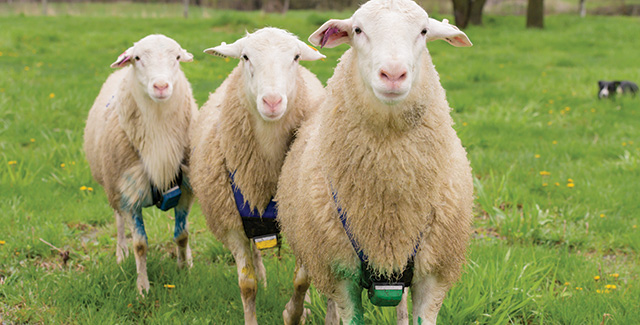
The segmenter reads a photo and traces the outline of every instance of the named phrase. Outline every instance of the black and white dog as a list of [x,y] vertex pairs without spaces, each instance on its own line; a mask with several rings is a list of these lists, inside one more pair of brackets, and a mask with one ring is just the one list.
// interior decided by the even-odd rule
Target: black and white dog
[[599,99],[603,98],[607,98],[613,96],[617,93],[623,94],[627,93],[631,93],[635,98],[635,95],[639,90],[638,86],[634,83],[630,81],[604,81],[600,80],[602,81],[598,81],[599,88],[598,97]]

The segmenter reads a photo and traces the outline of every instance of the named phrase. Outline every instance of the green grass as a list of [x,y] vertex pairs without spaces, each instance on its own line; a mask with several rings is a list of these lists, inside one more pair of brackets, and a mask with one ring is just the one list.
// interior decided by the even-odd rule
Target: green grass
[[[458,50],[443,42],[428,44],[453,110],[453,118],[474,170],[476,190],[475,230],[464,275],[448,295],[438,319],[444,324],[599,324],[607,313],[606,324],[634,324],[640,319],[639,249],[640,133],[638,126],[640,98],[596,99],[596,84],[598,79],[626,79],[640,81],[636,43],[626,36],[640,33],[636,18],[548,16],[545,30],[524,30],[524,18],[487,16],[484,25],[466,30],[475,47]],[[289,12],[286,16],[206,10],[195,12],[189,20],[180,19],[181,11],[160,6],[85,5],[64,9],[62,5],[51,7],[65,15],[35,18],[3,3],[0,8],[0,211],[0,323],[190,323],[241,324],[242,309],[233,260],[229,252],[208,231],[197,203],[189,220],[194,256],[194,268],[178,272],[174,256],[170,215],[150,208],[144,212],[150,247],[148,266],[152,290],[144,300],[135,291],[135,264],[131,256],[120,266],[115,261],[115,225],[103,191],[92,178],[82,150],[82,133],[87,112],[118,55],[133,42],[150,33],[166,33],[195,55],[195,62],[182,65],[193,86],[196,99],[200,105],[237,63],[203,54],[203,49],[240,38],[246,31],[268,25],[285,28],[305,38],[329,17],[347,18],[351,13]],[[269,286],[258,293],[258,319],[265,324],[281,324],[281,311],[292,290],[293,257],[286,246],[280,253],[269,251],[265,257]],[[337,59],[347,48],[324,49],[325,61],[305,63],[324,83],[331,75]],[[394,323],[394,309],[376,308],[367,303],[365,317],[368,323]],[[312,290],[310,324],[322,323],[324,316],[324,297]],[[67,266],[41,238],[71,253]]]

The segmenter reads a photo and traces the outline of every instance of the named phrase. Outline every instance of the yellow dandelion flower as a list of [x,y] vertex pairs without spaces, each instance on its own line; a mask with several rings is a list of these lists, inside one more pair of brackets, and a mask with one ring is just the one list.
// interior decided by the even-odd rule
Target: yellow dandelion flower
[[622,142],[622,146],[627,146],[627,143],[626,142]]
[[65,163],[61,163],[60,166],[61,168],[65,168],[66,166],[66,164]]
[[619,276],[619,274],[617,273],[612,273],[614,274],[610,274],[610,277],[618,278]]
[[611,292],[609,289],[607,289],[603,292],[606,293],[607,293],[607,294]]
[[632,228],[635,229],[637,228],[637,225],[632,225]]
[[570,282],[565,282],[564,285],[566,286],[570,285]]
[[77,162],[73,161],[72,160],[71,165],[76,165],[76,163]]
[[574,289],[581,291],[584,289],[581,287],[577,287]]
[[596,281],[598,281],[600,278],[600,276],[595,276],[592,278]]
[[130,302],[127,306],[129,308],[131,308],[133,306]]
[[175,288],[175,285],[169,284],[165,284],[164,287],[167,288]]
[[555,145],[559,142],[555,140],[551,142],[553,143],[551,144]]
[[3,52],[0,52],[0,56],[4,55],[3,54]]
[[616,288],[617,290],[617,286],[615,285],[611,285],[611,289],[615,290]]
[[629,145],[633,145],[635,143],[632,141],[628,141],[628,142]]
[[230,60],[227,56],[224,60],[226,61],[224,62],[230,62]]
[[469,124],[467,122],[463,122],[462,124],[463,126],[467,126]]
[[573,183],[574,182],[573,179],[570,178],[566,181],[569,183]]
[[37,66],[38,68],[43,66],[43,62],[39,62],[36,64],[36,68]]
[[24,69],[25,71],[29,71],[30,69],[30,67],[29,66],[25,66]]
[[568,183],[566,186],[570,188],[576,187],[575,186],[575,184],[573,183]]
[[93,190],[93,188],[91,187],[87,187],[87,191],[88,191],[92,192]]
[[554,102],[553,98],[552,100],[551,98],[548,102],[549,104],[553,104]]
[[600,294],[602,293],[602,291],[598,289],[595,291]]
[[565,111],[561,111],[561,113],[560,111],[561,115],[565,115]]
[[80,190],[83,191],[87,190],[87,187],[86,186],[82,186],[81,185]]
[[557,182],[553,184],[556,186],[560,186],[560,184],[561,183]]
[[547,187],[548,185],[548,183],[543,183],[542,185],[543,187]]
[[549,126],[553,124],[553,123],[554,122],[550,121],[547,123]]
[[591,112],[594,113],[597,111],[593,108],[591,108]]
[[54,93],[50,93],[49,96],[49,98],[53,99],[55,96],[55,94]]
[[534,156],[536,159],[541,157],[540,154],[535,154]]
[[568,112],[569,110],[570,112],[571,108],[567,106],[567,108],[566,106],[564,110]]
[[18,162],[14,160],[12,161],[8,161],[8,165],[16,165],[17,163]]
[[31,137],[30,142],[32,142],[32,143],[36,141],[33,137],[32,139]]
[[20,255],[20,252],[16,251],[15,254],[16,256]]
[[540,174],[542,176],[549,176],[551,173],[547,171],[540,171],[539,175]]
[[0,245],[4,245],[7,243],[3,240],[0,240]]
[[607,216],[604,214],[600,214],[600,218],[604,218]]

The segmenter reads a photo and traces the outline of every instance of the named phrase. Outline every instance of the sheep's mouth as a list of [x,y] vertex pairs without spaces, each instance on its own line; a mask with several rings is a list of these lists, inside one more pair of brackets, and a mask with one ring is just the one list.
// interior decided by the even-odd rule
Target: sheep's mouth
[[394,104],[398,102],[403,100],[408,95],[408,91],[388,91],[374,90],[374,92],[377,98],[383,102],[387,104]]

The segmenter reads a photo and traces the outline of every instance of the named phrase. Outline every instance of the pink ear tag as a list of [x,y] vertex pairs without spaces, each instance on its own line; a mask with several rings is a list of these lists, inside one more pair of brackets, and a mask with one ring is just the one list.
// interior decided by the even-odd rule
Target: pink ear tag
[[335,27],[331,27],[324,31],[323,36],[321,40],[320,47],[323,48],[324,46],[328,41],[331,35],[332,35],[339,32],[339,29]]

